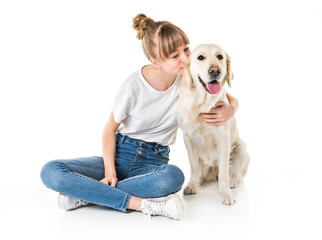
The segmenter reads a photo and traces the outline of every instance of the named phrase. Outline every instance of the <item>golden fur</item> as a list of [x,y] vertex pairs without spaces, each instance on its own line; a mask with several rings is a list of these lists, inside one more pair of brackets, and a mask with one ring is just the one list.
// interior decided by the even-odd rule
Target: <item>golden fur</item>
[[[234,116],[222,125],[216,126],[208,125],[200,120],[199,114],[209,112],[215,105],[219,101],[227,101],[226,94],[224,88],[226,82],[230,87],[233,76],[230,64],[230,57],[219,46],[212,44],[204,44],[197,47],[191,54],[187,62],[184,74],[182,78],[182,85],[180,91],[177,117],[179,126],[182,130],[191,168],[191,178],[184,190],[184,194],[193,194],[198,192],[199,186],[205,182],[218,180],[219,184],[219,192],[222,202],[228,205],[232,205],[236,201],[231,189],[237,187],[241,182],[247,171],[249,160],[249,156],[246,150],[246,144],[239,137],[235,118]],[[217,94],[212,94],[206,90],[209,82],[214,81],[214,78],[220,86],[220,90]],[[212,68],[218,69],[219,74],[215,77],[209,73]]]

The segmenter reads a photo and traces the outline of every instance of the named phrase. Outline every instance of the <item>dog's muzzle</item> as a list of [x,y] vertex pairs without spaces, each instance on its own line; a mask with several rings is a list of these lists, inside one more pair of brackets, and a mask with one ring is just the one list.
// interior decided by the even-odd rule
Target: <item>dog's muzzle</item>
[[221,89],[220,82],[219,82],[216,80],[212,80],[212,81],[207,83],[207,84],[202,80],[200,76],[198,76],[198,78],[200,82],[206,91],[211,94],[217,94],[219,93]]

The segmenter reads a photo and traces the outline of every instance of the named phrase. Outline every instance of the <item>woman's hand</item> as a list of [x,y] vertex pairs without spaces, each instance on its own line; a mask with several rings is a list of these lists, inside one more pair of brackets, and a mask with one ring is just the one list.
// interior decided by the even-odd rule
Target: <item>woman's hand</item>
[[106,177],[99,181],[103,183],[104,183],[113,187],[115,187],[118,181],[117,177],[115,176],[117,175],[107,175]]
[[218,103],[217,101],[215,108],[211,109],[212,110],[208,113],[203,113],[199,114],[200,117],[202,121],[203,121],[209,125],[220,125],[224,123],[228,120],[234,115],[235,111],[235,107],[233,104],[229,104],[223,101],[219,101]]

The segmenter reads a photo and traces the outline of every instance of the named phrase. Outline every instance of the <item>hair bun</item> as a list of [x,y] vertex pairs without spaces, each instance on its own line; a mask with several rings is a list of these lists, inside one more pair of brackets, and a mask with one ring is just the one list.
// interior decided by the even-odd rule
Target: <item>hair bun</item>
[[136,36],[137,38],[141,40],[143,38],[144,34],[144,32],[148,29],[149,25],[151,25],[154,21],[154,20],[148,17],[144,14],[138,14],[133,20],[133,28],[138,32]]

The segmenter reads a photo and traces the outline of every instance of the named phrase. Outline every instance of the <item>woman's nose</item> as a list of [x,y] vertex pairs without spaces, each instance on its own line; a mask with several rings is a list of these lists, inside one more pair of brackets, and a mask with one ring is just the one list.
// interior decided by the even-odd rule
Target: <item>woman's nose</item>
[[181,58],[181,62],[183,62],[183,63],[187,60],[188,56],[186,54],[182,54]]

